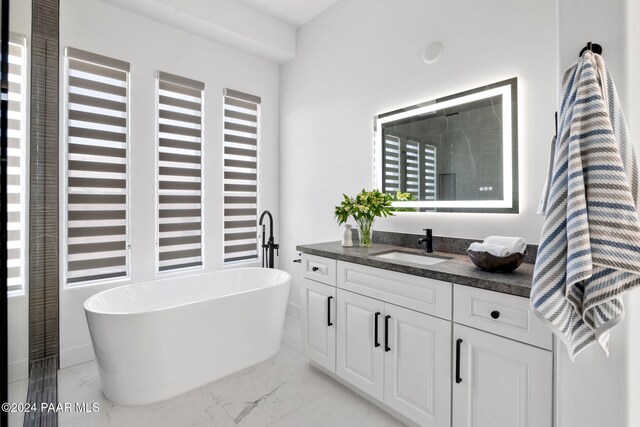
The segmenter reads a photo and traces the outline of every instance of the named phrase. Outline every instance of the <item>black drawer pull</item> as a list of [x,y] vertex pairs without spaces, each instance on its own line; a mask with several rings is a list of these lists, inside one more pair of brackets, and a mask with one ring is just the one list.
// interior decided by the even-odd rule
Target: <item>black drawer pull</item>
[[389,320],[391,316],[390,315],[386,315],[385,318],[385,352],[389,352],[391,349],[389,346]]
[[490,314],[493,319],[498,319],[500,316],[500,312],[496,310],[495,310],[490,313]]
[[334,298],[331,296],[330,295],[327,299],[327,325],[329,326],[333,326],[333,324],[331,321],[331,300]]
[[457,339],[456,344],[456,374],[455,372],[456,378],[455,380],[457,384],[458,384],[462,382],[462,378],[460,376],[460,361],[461,343],[464,341],[461,339]]
[[376,312],[375,314],[374,323],[374,347],[379,347],[380,345],[378,337],[378,328],[379,330],[378,323],[378,319],[381,313],[380,312]]
[[319,267],[314,266],[313,268],[312,266],[312,271],[315,272],[319,270]]

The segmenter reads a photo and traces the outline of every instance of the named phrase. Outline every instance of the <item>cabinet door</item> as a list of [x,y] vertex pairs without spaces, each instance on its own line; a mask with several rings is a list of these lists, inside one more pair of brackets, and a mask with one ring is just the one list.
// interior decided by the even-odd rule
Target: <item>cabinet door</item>
[[302,320],[304,350],[307,357],[319,365],[335,373],[336,318],[335,313],[335,306],[336,288],[307,279],[303,277],[303,322]]
[[[547,427],[552,425],[552,352],[467,327],[454,324],[454,345],[453,427]],[[456,369],[458,356],[460,361],[459,378]],[[460,348],[459,355],[455,354],[458,346]]]
[[385,304],[385,317],[384,322],[388,324],[388,348],[383,337],[383,345],[385,352],[385,366],[384,403],[422,426],[429,427],[450,427],[451,383],[450,373],[451,367],[451,323],[447,321],[389,304]]
[[379,400],[383,400],[383,385],[384,351],[382,343],[384,315],[384,302],[339,289],[337,295],[337,351],[336,374],[351,384]]

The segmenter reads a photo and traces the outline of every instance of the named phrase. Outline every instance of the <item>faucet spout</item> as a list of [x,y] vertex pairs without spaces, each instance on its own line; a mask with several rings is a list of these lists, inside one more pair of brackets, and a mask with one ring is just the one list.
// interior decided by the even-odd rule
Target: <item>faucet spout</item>
[[425,242],[425,253],[432,253],[433,251],[433,244],[432,229],[424,229],[422,230],[426,233],[424,238],[420,238],[418,241],[418,245],[422,246],[421,245]]
[[262,212],[262,213],[259,220],[259,225],[263,227],[263,220],[266,214],[269,218],[269,222],[270,236],[269,238],[272,242],[273,238],[273,217],[270,211],[266,210]]
[[[262,248],[263,252],[262,261],[262,267],[270,268],[274,268],[274,250],[277,256],[278,255],[279,245],[274,242],[273,227],[273,217],[270,211],[266,210],[262,212],[259,220],[259,224],[262,228]],[[269,237],[267,241],[265,241],[266,236],[265,227],[263,223],[265,215],[269,217]]]

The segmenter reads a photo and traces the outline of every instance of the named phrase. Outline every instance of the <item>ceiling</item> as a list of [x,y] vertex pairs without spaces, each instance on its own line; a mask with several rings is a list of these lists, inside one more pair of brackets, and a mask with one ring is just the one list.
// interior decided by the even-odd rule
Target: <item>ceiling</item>
[[261,11],[296,28],[300,27],[313,18],[338,1],[339,0],[238,0],[238,1]]

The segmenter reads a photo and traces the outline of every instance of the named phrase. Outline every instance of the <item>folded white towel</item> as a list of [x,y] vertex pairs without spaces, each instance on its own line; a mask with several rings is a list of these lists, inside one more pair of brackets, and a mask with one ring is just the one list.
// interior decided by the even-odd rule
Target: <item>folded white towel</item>
[[505,257],[511,254],[506,247],[493,244],[474,242],[469,246],[468,250],[479,252],[487,252],[497,257]]
[[509,254],[515,253],[519,253],[524,254],[527,244],[525,240],[519,237],[497,236],[490,236],[485,239],[483,243],[488,244],[496,245],[504,247],[508,250]]

